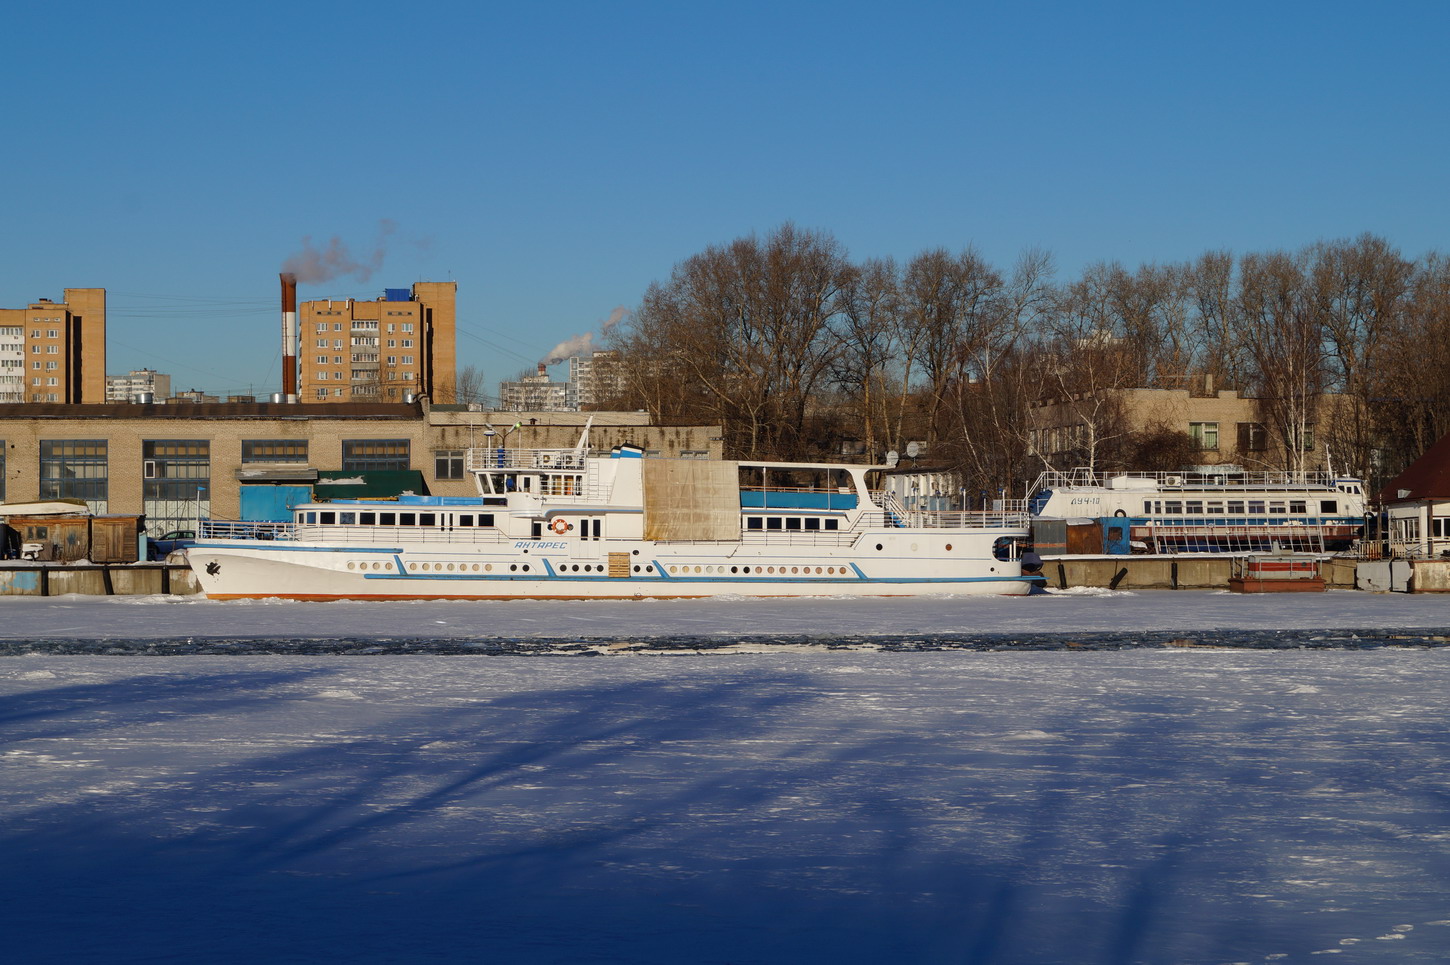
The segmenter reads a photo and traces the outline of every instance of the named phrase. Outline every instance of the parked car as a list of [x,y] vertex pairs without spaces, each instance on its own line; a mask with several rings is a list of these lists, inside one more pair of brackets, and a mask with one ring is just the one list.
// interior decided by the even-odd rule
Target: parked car
[[169,532],[158,538],[147,538],[147,559],[151,561],[162,561],[173,551],[192,545],[196,538],[195,532],[190,530],[178,530]]

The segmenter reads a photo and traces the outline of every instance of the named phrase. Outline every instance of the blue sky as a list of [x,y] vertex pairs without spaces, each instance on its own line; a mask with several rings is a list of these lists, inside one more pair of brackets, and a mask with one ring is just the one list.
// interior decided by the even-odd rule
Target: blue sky
[[1450,17],[1447,3],[705,3],[358,3],[9,5],[0,74],[5,133],[0,307],[17,307],[75,286],[110,290],[108,371],[147,366],[172,374],[175,388],[268,393],[280,383],[277,272],[287,257],[337,236],[360,262],[383,250],[380,270],[300,287],[301,298],[372,296],[422,280],[459,282],[459,364],[480,366],[490,387],[545,357],[557,343],[592,330],[699,249],[787,222],[831,232],[856,259],[972,245],[1005,269],[1029,246],[1051,251],[1064,278],[1095,261],[1174,262],[1211,250],[1260,251],[1376,232],[1413,257],[1447,248],[1450,69],[1442,52]]

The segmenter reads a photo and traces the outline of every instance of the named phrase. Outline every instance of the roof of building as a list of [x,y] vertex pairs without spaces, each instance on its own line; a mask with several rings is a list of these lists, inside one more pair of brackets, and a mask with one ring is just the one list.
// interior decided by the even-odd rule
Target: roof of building
[[317,419],[418,419],[422,415],[418,405],[407,403],[172,403],[163,404],[119,403],[74,404],[44,403],[0,403],[0,420],[96,418],[206,420],[310,418]]
[[1450,498],[1450,433],[1431,446],[1429,450],[1406,469],[1387,483],[1378,494],[1379,501],[1384,504],[1401,501]]

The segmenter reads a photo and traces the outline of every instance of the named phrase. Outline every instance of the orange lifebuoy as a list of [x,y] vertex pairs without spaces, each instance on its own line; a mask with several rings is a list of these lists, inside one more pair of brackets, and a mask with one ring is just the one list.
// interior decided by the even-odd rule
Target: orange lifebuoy
[[562,535],[566,533],[569,527],[566,521],[562,518],[556,518],[553,522],[551,527],[554,533],[558,535]]

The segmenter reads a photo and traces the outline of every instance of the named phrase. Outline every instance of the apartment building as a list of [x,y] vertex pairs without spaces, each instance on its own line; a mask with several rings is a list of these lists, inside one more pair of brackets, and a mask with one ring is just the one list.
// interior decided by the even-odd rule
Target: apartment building
[[587,357],[576,356],[568,358],[568,397],[565,404],[571,409],[588,409],[607,404],[622,393],[623,381],[619,368],[617,351],[600,350]]
[[562,411],[577,410],[578,406],[570,404],[571,383],[553,381],[547,373],[547,366],[539,362],[536,375],[524,376],[520,380],[500,382],[500,407],[507,411]]
[[105,370],[106,354],[106,290],[102,288],[65,289],[62,302],[42,298],[24,308],[0,309],[0,403],[100,403],[106,399]]
[[303,302],[297,307],[300,344],[298,351],[298,401],[311,404],[348,402],[402,403],[412,396],[427,395],[437,402],[450,403],[456,376],[456,283],[419,282],[410,289],[386,289],[382,298],[371,301],[325,299]]
[[106,380],[106,402],[120,402],[163,401],[171,397],[171,378],[169,374],[164,374],[150,369],[132,370],[125,375],[107,375]]

